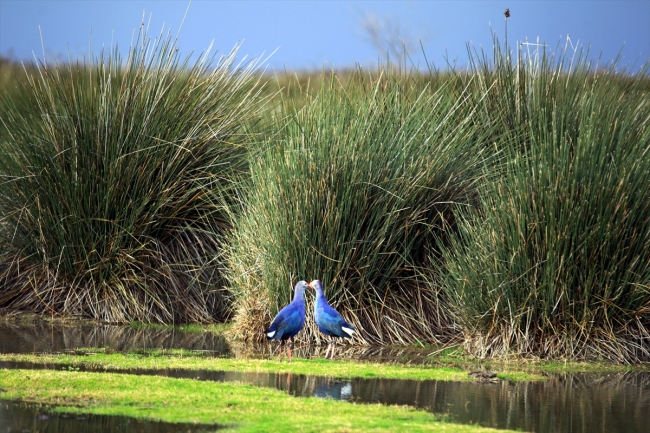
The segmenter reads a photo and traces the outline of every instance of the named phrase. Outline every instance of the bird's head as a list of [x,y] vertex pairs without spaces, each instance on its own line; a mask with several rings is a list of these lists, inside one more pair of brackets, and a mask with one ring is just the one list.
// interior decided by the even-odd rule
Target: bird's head
[[295,290],[298,291],[302,291],[306,290],[307,287],[309,287],[309,285],[306,281],[302,280],[295,285]]
[[317,294],[322,294],[323,292],[323,286],[321,281],[319,280],[313,280],[308,284],[308,288],[309,287],[316,291]]
[[308,283],[303,280],[298,282],[295,286],[295,293],[294,298],[295,300],[297,296],[299,299],[303,297],[303,294],[307,287],[309,287]]

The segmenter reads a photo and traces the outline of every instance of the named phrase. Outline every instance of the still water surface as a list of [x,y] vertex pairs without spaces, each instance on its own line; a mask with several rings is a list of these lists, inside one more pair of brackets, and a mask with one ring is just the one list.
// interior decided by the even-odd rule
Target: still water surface
[[145,421],[127,417],[117,416],[84,414],[80,415],[63,414],[50,411],[46,406],[10,401],[0,401],[0,433],[105,433],[112,432],[135,433],[204,433],[218,431],[220,426],[199,426],[191,424],[175,424],[156,421]]
[[0,322],[0,353],[41,353],[71,351],[80,348],[109,348],[115,351],[122,352],[137,350],[160,349],[182,349],[211,352],[226,356],[233,355],[227,342],[222,336],[209,332],[185,332],[172,329],[138,329],[127,326],[101,325],[82,325],[72,326],[64,324],[48,323],[39,321],[26,324],[19,324]]
[[[409,405],[443,415],[451,421],[500,428],[537,432],[650,432],[648,418],[650,411],[650,373],[568,374],[556,375],[543,382],[522,382],[472,383],[383,379],[361,379],[345,380],[301,375],[177,370],[151,371],[134,369],[128,374],[158,375],[199,380],[237,382],[280,389],[298,397],[313,396],[365,403],[398,404]],[[25,333],[15,327],[8,331],[0,327],[0,350],[4,352],[36,352],[70,350],[81,347],[109,347],[115,350],[132,350],[140,348],[184,348],[205,351],[211,355],[234,356],[227,342],[212,334],[191,334],[168,330],[161,331],[124,329],[118,330],[108,327],[71,332],[48,328],[44,336],[41,329],[32,329]],[[341,350],[341,355],[359,359],[388,360],[413,355],[406,350],[397,354],[377,349],[363,350]],[[26,363],[0,363],[0,368],[44,368]],[[0,410],[0,426],[9,415],[10,409]],[[305,351],[299,356],[319,356],[308,349],[298,349]],[[259,351],[268,357],[272,348],[267,346]],[[152,427],[152,430],[136,430],[132,431],[163,432]],[[23,343],[9,342],[9,336]],[[108,428],[105,432],[121,430]],[[50,431],[76,431],[67,429]]]

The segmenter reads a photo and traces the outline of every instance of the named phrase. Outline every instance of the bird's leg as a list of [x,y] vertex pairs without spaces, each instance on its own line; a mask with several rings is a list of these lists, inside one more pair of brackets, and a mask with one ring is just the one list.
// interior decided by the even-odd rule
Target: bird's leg
[[336,344],[336,339],[334,338],[333,337],[331,345],[332,349],[330,355],[330,359],[332,359],[333,361],[334,357]]
[[286,345],[287,349],[288,362],[291,363],[292,359],[291,350],[291,346],[293,343],[293,337],[291,337],[288,342],[287,347]]
[[332,347],[332,337],[330,336],[328,336],[328,341],[329,339],[328,345],[325,356],[325,359],[330,359],[330,354]]
[[280,340],[280,349],[279,358],[279,362],[281,362],[284,354],[284,340]]

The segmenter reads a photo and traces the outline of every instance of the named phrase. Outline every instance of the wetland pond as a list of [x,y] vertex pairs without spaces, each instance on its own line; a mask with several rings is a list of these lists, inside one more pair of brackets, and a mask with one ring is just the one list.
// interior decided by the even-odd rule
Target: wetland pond
[[219,429],[219,426],[212,426],[171,423],[141,420],[129,417],[87,414],[81,415],[60,413],[49,411],[47,406],[4,400],[0,400],[0,433],[87,433],[110,432],[135,433],[197,433],[212,432]]
[[[395,379],[341,379],[282,373],[251,373],[173,369],[147,370],[135,368],[129,371],[114,371],[121,373],[164,376],[209,381],[229,382],[233,381],[259,386],[277,388],[297,397],[313,396],[365,403],[409,405],[442,415],[449,421],[492,427],[534,432],[645,432],[650,411],[650,372],[553,374],[546,381],[526,382],[500,381],[493,383],[399,380]],[[180,348],[204,352],[210,356],[230,357],[236,355],[225,339],[210,332],[197,333],[166,329],[137,329],[114,326],[91,326],[73,327],[43,323],[20,325],[0,323],[0,353],[31,353],[73,351],[79,348],[109,348],[116,351]],[[107,432],[171,432],[167,423],[138,421],[129,418],[89,415],[81,421],[76,417],[52,413],[45,408],[20,402],[0,401],[0,426],[16,425],[10,429],[0,428],[0,433],[11,431],[56,432],[98,431]],[[339,357],[377,362],[424,358],[427,354],[407,349],[365,348],[353,350],[341,350]],[[318,348],[305,347],[295,349],[295,355],[301,357],[322,356]],[[49,368],[28,363],[2,362],[0,368]],[[272,356],[273,347],[266,345],[251,353],[266,357]],[[173,431],[205,431],[192,426],[173,425]]]

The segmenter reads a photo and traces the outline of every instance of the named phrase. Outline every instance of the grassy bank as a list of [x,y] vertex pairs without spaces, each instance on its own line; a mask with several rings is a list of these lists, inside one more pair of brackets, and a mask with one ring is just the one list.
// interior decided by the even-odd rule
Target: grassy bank
[[430,413],[399,406],[365,405],[315,398],[296,398],[276,390],[236,384],[207,382],[193,380],[100,373],[21,370],[0,370],[0,398],[47,403],[58,406],[57,410],[70,413],[89,413],[118,415],[167,421],[226,425],[236,431],[302,431],[306,432],[367,431],[421,431],[488,432],[497,430],[442,422]]
[[104,354],[89,350],[87,355],[10,355],[0,354],[0,361],[28,362],[42,365],[68,367],[86,366],[93,369],[125,370],[138,368],[143,369],[163,370],[169,368],[196,370],[252,372],[257,373],[289,373],[344,378],[386,378],[397,379],[471,381],[466,371],[448,367],[434,368],[340,361],[333,362],[323,359],[305,359],[295,358],[292,363],[270,360],[202,357],[181,351],[167,351],[163,354],[153,352],[147,355],[137,354]]

